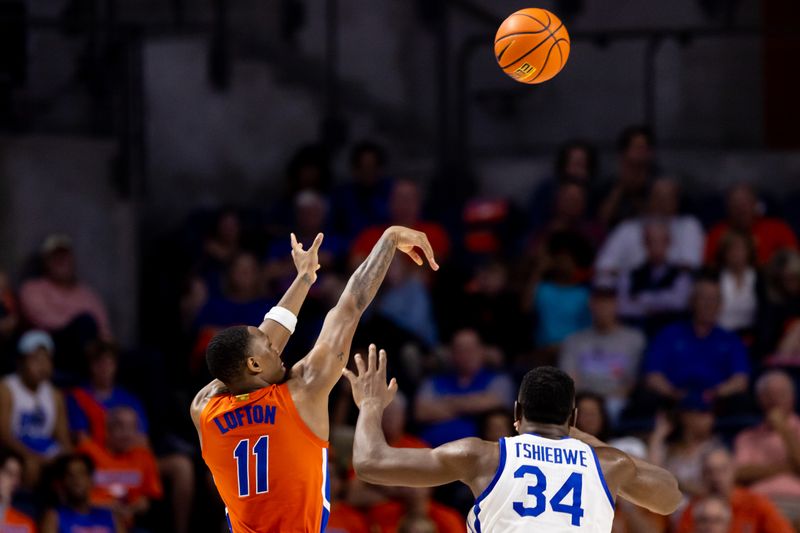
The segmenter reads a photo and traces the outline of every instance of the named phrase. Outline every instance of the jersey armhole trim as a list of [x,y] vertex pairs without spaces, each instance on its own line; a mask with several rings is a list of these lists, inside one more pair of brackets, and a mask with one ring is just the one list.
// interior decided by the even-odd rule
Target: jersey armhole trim
[[329,442],[322,439],[315,434],[308,426],[302,418],[296,407],[294,400],[287,384],[284,383],[277,386],[277,390],[282,391],[282,396],[284,396],[287,413],[291,416],[301,430],[313,443],[322,448],[328,448]]
[[595,449],[591,446],[587,445],[591,451],[595,461],[597,471],[600,481],[607,496],[612,509],[613,510],[615,509],[615,505],[613,497],[609,489],[597,455]]
[[499,442],[500,454],[498,466],[494,476],[490,483],[478,497],[475,502],[475,506],[478,506],[491,492],[499,480],[504,470],[506,461],[506,449],[505,438],[500,438]]

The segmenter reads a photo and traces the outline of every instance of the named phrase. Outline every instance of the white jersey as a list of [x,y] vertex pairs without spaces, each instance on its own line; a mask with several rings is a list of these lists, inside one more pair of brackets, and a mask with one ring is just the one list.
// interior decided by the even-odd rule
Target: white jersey
[[557,440],[545,438],[532,434],[524,434],[499,440],[500,458],[497,471],[491,483],[477,499],[469,514],[467,526],[470,533],[575,533],[579,532],[610,533],[614,516],[614,503],[593,448],[583,442],[567,437]]
[[37,453],[49,456],[55,456],[59,451],[59,446],[54,437],[57,415],[57,403],[54,387],[48,382],[42,382],[34,393],[26,387],[17,374],[12,374],[5,377],[3,381],[9,390],[11,397],[11,428],[13,435],[29,448]]

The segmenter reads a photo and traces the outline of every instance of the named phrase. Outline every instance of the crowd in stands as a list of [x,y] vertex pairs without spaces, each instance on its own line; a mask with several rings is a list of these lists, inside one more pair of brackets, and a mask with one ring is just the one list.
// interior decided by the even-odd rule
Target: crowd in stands
[[[512,409],[520,377],[534,365],[557,365],[576,379],[579,428],[676,474],[686,499],[673,517],[661,517],[619,500],[614,533],[789,533],[800,526],[800,422],[796,389],[800,381],[800,252],[793,227],[753,184],[735,184],[715,198],[692,198],[679,179],[659,172],[655,141],[647,127],[630,127],[619,135],[616,169],[600,169],[594,146],[580,141],[566,143],[556,156],[553,175],[537,184],[529,201],[481,196],[467,179],[458,186],[427,183],[392,174],[385,148],[367,141],[353,147],[347,176],[335,180],[327,151],[313,144],[297,151],[287,166],[283,193],[269,201],[241,198],[241,204],[193,214],[180,232],[158,237],[145,257],[143,285],[141,344],[119,348],[104,301],[78,274],[73,243],[67,235],[50,235],[36,251],[36,266],[21,276],[11,264],[0,275],[0,349],[5,376],[0,385],[0,532],[224,531],[224,516],[187,415],[191,395],[209,380],[203,351],[219,329],[238,324],[258,324],[294,278],[288,233],[308,244],[323,231],[319,274],[284,357],[287,367],[306,353],[347,278],[389,225],[400,224],[426,232],[442,268],[434,274],[398,256],[356,334],[354,353],[373,341],[389,353],[390,372],[402,389],[385,413],[384,430],[392,446],[426,447],[473,435],[492,440],[515,433]],[[464,515],[473,500],[467,489],[453,485],[435,490],[372,486],[357,479],[349,462],[356,411],[344,379],[331,398],[332,510],[328,532],[464,532]],[[715,220],[709,202],[725,205],[726,215]]]

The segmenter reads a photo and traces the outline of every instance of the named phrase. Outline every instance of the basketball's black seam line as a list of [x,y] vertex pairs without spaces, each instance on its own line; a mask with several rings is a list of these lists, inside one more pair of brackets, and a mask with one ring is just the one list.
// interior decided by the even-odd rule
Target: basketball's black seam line
[[521,13],[514,13],[510,16],[515,16],[515,15],[519,16],[523,16],[531,19],[537,22],[541,25],[542,25],[544,29],[547,29],[548,25],[546,25],[541,21],[535,17],[532,16],[527,14]]
[[[552,37],[557,43],[558,39],[554,36],[554,32],[550,32],[550,35],[520,57],[504,66],[500,65],[500,69],[505,69],[518,62],[522,60],[545,43]],[[563,21],[562,23],[555,31],[560,30],[563,25]]]
[[531,83],[535,81],[544,71],[549,60],[550,54],[551,56],[552,49],[558,45],[558,40],[556,40],[548,51],[547,55],[543,64],[537,75],[532,79],[531,79],[529,83]]
[[530,35],[539,34],[549,30],[548,28],[544,28],[538,31],[534,31],[518,32],[504,35],[496,39],[495,44],[507,38],[512,37],[523,35]]
[[513,46],[514,41],[512,41],[497,55],[497,59],[498,63],[502,58],[505,53],[512,44]]
[[564,63],[564,58],[562,50],[559,43],[562,41],[558,40],[556,42],[556,46],[557,46],[560,58],[560,65],[559,69],[560,71],[563,67]]

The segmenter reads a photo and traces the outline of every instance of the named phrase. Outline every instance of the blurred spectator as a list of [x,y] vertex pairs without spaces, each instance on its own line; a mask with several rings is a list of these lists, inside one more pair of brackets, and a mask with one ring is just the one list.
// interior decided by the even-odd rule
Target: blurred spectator
[[604,234],[601,227],[595,222],[587,217],[586,210],[586,189],[574,183],[562,183],[556,191],[553,214],[543,227],[534,233],[532,241],[532,247],[535,254],[540,255],[550,249],[552,241],[561,240],[567,240],[571,241],[578,266],[581,272],[581,279],[586,279],[593,263],[596,250],[596,243],[602,242]]
[[[147,441],[148,421],[145,411],[139,399],[117,384],[118,352],[115,345],[97,342],[91,345],[87,351],[89,363],[89,383],[82,387],[73,389],[67,397],[67,404],[71,431],[78,442],[87,437],[101,445],[107,442],[107,413],[111,410],[121,407],[129,408],[137,414],[137,428],[142,437],[143,443]],[[159,471],[170,487],[172,498],[172,517],[174,521],[173,531],[177,533],[187,532],[191,511],[191,504],[194,497],[194,468],[191,458],[184,453],[172,451],[160,456],[158,460]]]
[[65,403],[63,397],[50,381],[53,370],[53,341],[45,331],[31,330],[22,336],[18,345],[19,356],[17,372],[4,377],[0,385],[0,444],[20,456],[24,462],[24,479],[28,487],[35,485],[44,465],[61,452],[67,452],[71,449]]
[[434,347],[438,342],[439,336],[433,310],[433,303],[430,291],[423,278],[425,274],[415,265],[405,257],[398,256],[393,261],[387,274],[383,290],[375,306],[377,313],[396,327],[403,331],[406,337],[409,333],[428,347]]
[[711,406],[696,396],[688,396],[682,400],[677,412],[677,426],[675,426],[663,412],[656,415],[656,422],[649,441],[649,461],[665,468],[675,475],[682,490],[689,495],[698,495],[704,492],[702,481],[702,459],[708,451],[720,445],[720,441],[713,434],[715,419]]
[[516,434],[512,412],[505,408],[496,408],[496,409],[486,412],[481,419],[479,437],[484,440],[492,442],[497,442],[501,438],[509,437]]
[[705,260],[706,264],[712,264],[717,256],[719,247],[722,239],[727,232],[732,229],[740,231],[752,236],[755,244],[757,262],[759,266],[765,265],[771,260],[775,253],[783,249],[797,249],[797,239],[791,227],[783,220],[776,218],[764,216],[760,211],[759,201],[756,193],[750,185],[740,184],[732,188],[728,193],[727,203],[728,219],[715,225],[709,232],[705,250]]
[[751,336],[754,328],[762,291],[760,285],[759,275],[756,267],[755,246],[750,235],[733,229],[723,237],[720,242],[716,264],[720,273],[720,283],[722,298],[722,306],[720,315],[719,324],[723,328],[744,335]]
[[242,223],[239,213],[234,208],[224,208],[217,215],[212,231],[205,239],[203,245],[203,256],[201,271],[209,273],[214,273],[224,271],[228,265],[240,251],[242,236]]
[[797,322],[800,317],[800,253],[794,250],[784,250],[776,253],[766,269],[767,298],[762,310],[759,310],[757,325],[757,355],[762,357],[772,355],[785,335]]
[[14,358],[10,357],[14,349],[13,342],[15,333],[19,323],[19,312],[17,302],[7,275],[4,271],[0,271],[0,359],[3,361],[0,364],[0,372],[4,373],[13,370],[7,363]]
[[54,337],[60,366],[74,371],[79,364],[79,356],[88,342],[95,339],[98,335],[107,340],[113,338],[105,305],[93,289],[79,280],[77,274],[71,239],[65,235],[54,234],[46,238],[41,248],[44,270],[43,276],[26,281],[20,288],[20,305],[25,318],[35,327],[49,332]]
[[765,418],[762,424],[742,431],[735,440],[735,459],[737,467],[737,481],[748,486],[755,492],[766,496],[776,503],[786,516],[795,522],[800,516],[800,418],[795,411],[795,389],[791,378],[782,371],[769,371],[757,380],[755,387],[756,396]]
[[[399,390],[393,400],[385,409],[382,420],[382,425],[385,437],[390,446],[400,448],[427,448],[428,444],[409,433],[406,426],[408,402],[404,394]],[[399,498],[402,493],[398,487],[382,486],[369,484],[357,478],[354,473],[349,481],[347,496],[348,503],[356,507],[363,508],[370,507],[374,505]]]
[[642,235],[646,252],[646,258],[643,264],[626,274],[622,274],[619,279],[619,315],[628,322],[642,327],[648,334],[655,334],[664,326],[683,317],[688,307],[692,289],[692,281],[690,273],[679,265],[670,262],[667,254],[671,240],[668,226],[663,222],[651,221],[644,226]]
[[715,495],[709,495],[701,498],[694,503],[693,508],[693,518],[695,526],[690,533],[731,533],[732,515],[732,511],[730,505],[723,497]]
[[422,516],[407,516],[402,520],[397,529],[397,533],[438,533],[436,525],[433,521],[426,517]]
[[357,235],[352,245],[350,263],[353,268],[363,262],[389,225],[399,225],[412,228],[426,234],[436,255],[437,260],[441,263],[447,260],[451,245],[448,235],[442,226],[434,222],[426,221],[421,218],[423,199],[419,186],[414,181],[407,179],[399,179],[394,182],[390,190],[388,223],[382,223],[370,225]]
[[[705,493],[722,497],[729,502],[732,513],[732,521],[728,533],[794,533],[793,528],[768,499],[745,488],[735,486],[735,470],[732,457],[729,451],[722,447],[715,447],[704,454],[702,461],[703,486]],[[695,530],[694,504],[690,503],[681,516],[677,533],[690,533]]]
[[[324,233],[325,237],[319,251],[319,260],[323,271],[333,267],[339,260],[343,259],[346,249],[346,243],[336,235],[326,231],[329,208],[328,202],[324,197],[314,190],[305,190],[297,193],[293,200],[294,214],[291,231],[295,233],[298,242],[311,244],[319,233]],[[293,276],[295,271],[289,254],[290,246],[282,237],[271,244],[266,256],[266,261],[284,261],[288,263],[289,276]]]
[[240,252],[232,260],[226,273],[221,293],[211,293],[194,320],[194,328],[197,334],[192,356],[192,367],[195,371],[204,365],[205,349],[209,341],[218,330],[230,326],[244,324],[258,324],[263,320],[264,309],[269,309],[274,302],[265,297],[265,290],[259,263],[255,256],[248,252]]
[[590,392],[581,392],[576,395],[575,404],[577,412],[577,419],[575,424],[578,429],[596,437],[601,440],[607,441],[610,435],[610,425],[605,400],[601,395]]
[[37,528],[35,523],[30,517],[16,509],[12,505],[14,496],[21,484],[23,467],[20,457],[8,451],[1,451],[0,456],[0,531],[12,533],[37,533]]
[[364,515],[353,506],[344,501],[347,487],[343,469],[334,463],[330,469],[330,475],[331,483],[330,487],[331,495],[331,500],[330,517],[325,530],[328,533],[370,533],[369,523]]
[[58,506],[47,510],[42,519],[41,533],[119,533],[123,531],[116,521],[110,509],[92,506],[90,500],[94,467],[90,459],[84,455],[67,455],[58,459],[55,465],[55,486],[59,501]]
[[318,144],[310,144],[301,147],[293,154],[287,166],[286,173],[288,198],[294,198],[302,191],[314,191],[320,194],[327,194],[331,184],[331,175],[329,155],[325,147]]
[[432,488],[404,488],[400,490],[403,496],[401,501],[394,501],[376,505],[369,510],[369,520],[375,532],[382,533],[398,533],[401,523],[420,517],[426,517],[435,524],[435,532],[440,533],[463,533],[465,529],[465,519],[456,510],[432,500]]
[[393,182],[385,176],[386,155],[383,147],[369,141],[365,141],[356,145],[351,151],[350,160],[353,181],[342,186],[333,193],[333,213],[338,219],[335,223],[335,227],[343,236],[351,238],[369,226],[383,224],[388,220],[388,205]]
[[[750,368],[746,348],[737,336],[717,326],[721,300],[719,284],[715,279],[706,278],[697,281],[692,296],[692,319],[688,322],[680,322],[667,327],[652,341],[645,358],[643,370],[646,388],[656,395],[660,404],[670,404],[681,400],[688,395],[701,396],[705,402],[713,402],[724,411],[735,411],[743,408],[743,395],[747,390]],[[639,407],[643,407],[646,402],[642,401]],[[649,408],[656,407],[650,402]]]
[[589,289],[579,281],[578,252],[574,248],[574,243],[568,236],[551,239],[546,254],[539,257],[538,263],[529,283],[531,288],[526,291],[531,296],[525,303],[525,307],[533,311],[536,319],[535,342],[542,351],[539,362],[550,364],[557,351],[557,345],[570,335],[589,326],[591,322],[591,316],[589,310]]
[[514,386],[507,375],[488,370],[485,365],[486,353],[480,338],[474,330],[465,329],[456,333],[453,338],[451,348],[451,370],[427,379],[420,385],[415,402],[415,419],[425,425],[421,435],[424,440],[434,447],[453,440],[478,435],[477,417],[486,412],[498,407],[504,406],[510,408],[514,399]]
[[592,327],[576,333],[566,338],[562,346],[558,365],[575,380],[576,389],[596,393],[605,396],[612,420],[617,419],[635,385],[646,339],[640,331],[620,324],[617,318],[616,291],[597,284],[593,290],[589,303],[592,317]]
[[100,444],[86,438],[79,443],[77,451],[90,457],[95,465],[94,486],[91,492],[91,504],[111,507],[124,526],[131,527],[147,513],[152,499],[161,499],[163,491],[155,458],[145,444],[145,438],[139,431],[139,420],[135,411],[127,407],[118,407],[109,411],[106,444]]
[[600,205],[598,214],[601,221],[608,227],[612,227],[623,220],[637,216],[643,212],[645,205],[647,189],[653,173],[655,156],[654,147],[654,138],[651,130],[645,126],[631,126],[622,131],[617,141],[618,165],[618,173],[610,191]]
[[72,389],[67,397],[67,408],[70,429],[77,441],[87,436],[98,443],[106,443],[106,414],[108,410],[118,407],[129,407],[137,413],[139,431],[144,435],[149,431],[145,410],[139,399],[123,388],[117,385],[116,380],[118,364],[118,348],[112,344],[101,342],[94,342],[86,350],[89,370],[89,380],[87,384]]
[[587,142],[576,140],[565,142],[559,149],[555,160],[554,177],[542,181],[533,192],[529,205],[530,223],[532,228],[541,227],[551,215],[553,208],[553,200],[556,196],[556,192],[561,185],[568,183],[580,186],[588,193],[593,184],[593,180],[597,175],[597,157],[595,148]]
[[[453,329],[465,325],[475,329],[490,349],[502,354],[511,354],[530,344],[530,336],[526,329],[530,326],[520,311],[518,291],[513,288],[508,265],[499,260],[491,260],[478,266],[474,275],[461,290],[438,301],[449,303],[440,306],[440,324],[442,320],[451,328],[443,330],[445,334],[452,333]],[[459,313],[452,313],[452,309],[459,309]]]
[[701,224],[694,216],[680,214],[680,189],[676,180],[671,178],[659,178],[653,184],[650,190],[646,215],[620,224],[611,232],[599,252],[594,266],[599,276],[603,276],[624,274],[642,264],[646,258],[645,242],[643,236],[645,226],[652,219],[660,220],[668,225],[671,237],[667,253],[667,260],[672,264],[691,269],[695,269],[701,266],[703,258],[704,232]]

